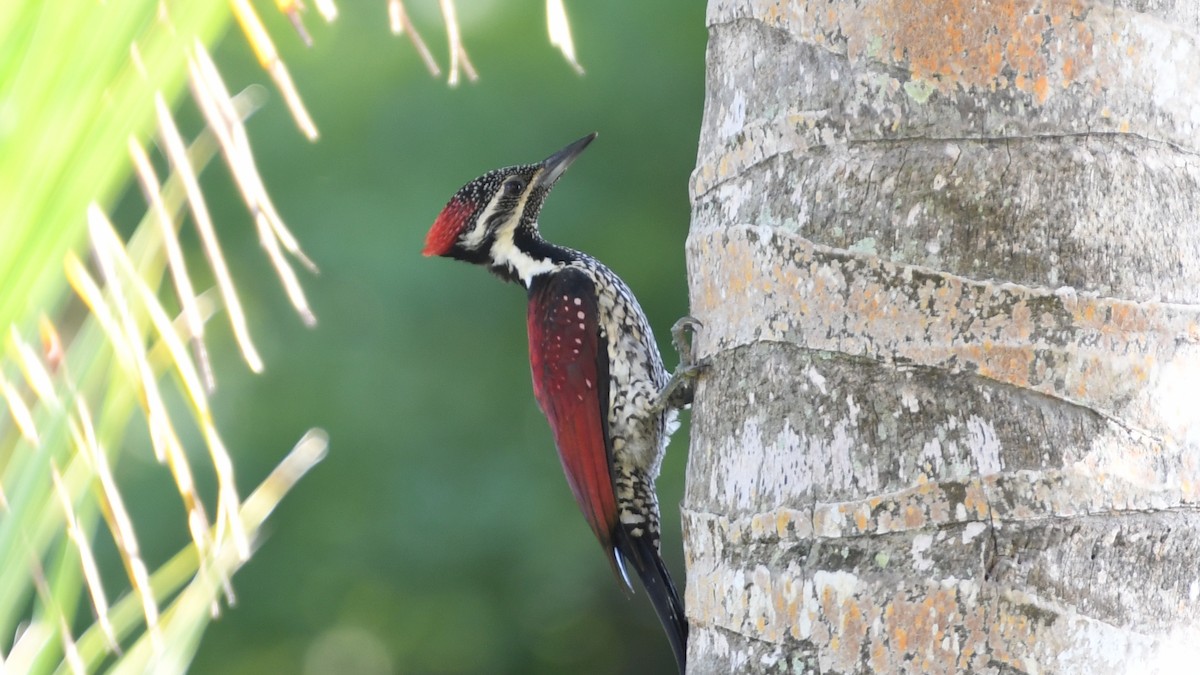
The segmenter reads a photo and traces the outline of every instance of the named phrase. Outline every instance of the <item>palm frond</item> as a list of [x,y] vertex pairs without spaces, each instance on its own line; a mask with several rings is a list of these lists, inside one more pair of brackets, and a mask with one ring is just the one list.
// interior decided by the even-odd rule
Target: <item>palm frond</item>
[[[0,358],[0,392],[8,414],[0,413],[0,672],[184,671],[204,629],[224,598],[233,600],[232,575],[249,558],[259,526],[291,486],[324,456],[328,441],[321,430],[310,430],[244,501],[237,492],[232,454],[221,439],[209,400],[215,388],[204,324],[221,310],[249,369],[264,368],[197,177],[219,153],[236,181],[266,255],[294,308],[308,326],[317,322],[292,263],[316,274],[317,268],[285,224],[258,173],[243,121],[264,98],[257,87],[232,96],[206,49],[234,18],[307,139],[315,140],[319,133],[263,23],[249,0],[209,3],[120,0],[74,2],[68,9],[38,0],[0,2],[0,256],[0,325],[6,338]],[[155,458],[166,467],[180,499],[190,543],[158,568],[144,555],[116,468],[125,453],[124,435],[136,417],[145,422]],[[126,240],[106,215],[132,174],[146,199],[146,212]],[[478,77],[463,45],[452,0],[438,2],[450,45],[449,84]],[[195,227],[216,288],[197,291],[179,237],[184,224]],[[547,0],[550,39],[580,73],[561,0]],[[442,72],[399,1],[388,1],[393,30],[408,35],[432,74]],[[187,90],[207,125],[189,141],[170,111]],[[194,467],[177,427],[182,422],[199,429],[212,469]],[[93,542],[100,531],[112,539],[124,570],[119,580],[97,563]],[[276,2],[306,43],[311,44],[298,0]],[[195,483],[201,469],[216,474],[215,504],[206,504]],[[179,310],[175,317],[160,298],[167,278]],[[332,0],[316,0],[326,22],[338,16]],[[186,402],[185,411],[171,409],[165,391]]]
[[[8,3],[0,11],[0,36],[5,37],[0,92],[12,128],[0,137],[0,216],[6,246],[0,248],[0,321],[9,336],[0,369],[0,389],[10,414],[0,418],[0,654],[4,667],[15,672],[93,671],[105,663],[119,669],[183,670],[222,594],[232,597],[230,576],[249,556],[257,528],[284,493],[325,451],[324,433],[311,431],[247,502],[237,494],[232,457],[220,437],[208,399],[213,387],[203,324],[221,306],[229,316],[250,369],[262,369],[196,177],[219,151],[234,170],[265,247],[293,302],[308,323],[315,321],[284,251],[313,268],[271,203],[256,171],[242,122],[262,96],[229,96],[204,46],[216,38],[231,12],[219,3],[161,3],[148,0],[113,0],[60,11],[37,1]],[[121,459],[124,435],[135,410],[146,423],[156,458],[166,466],[179,494],[191,543],[170,565],[152,574],[114,468]],[[164,386],[179,391],[208,451],[217,482],[215,505],[207,506],[196,488],[195,472],[164,396]],[[196,293],[176,234],[187,206],[218,282],[218,293]],[[104,214],[133,167],[147,198],[148,211],[127,242]],[[114,604],[106,590],[123,585],[101,575],[91,544],[101,523],[115,544],[124,568],[125,585]],[[209,126],[188,146],[168,108],[188,84]],[[143,140],[154,130],[170,175],[160,181]],[[158,297],[168,270],[183,313],[175,320]],[[96,620],[77,640],[72,630],[86,606]],[[88,260],[74,252],[86,238]]]

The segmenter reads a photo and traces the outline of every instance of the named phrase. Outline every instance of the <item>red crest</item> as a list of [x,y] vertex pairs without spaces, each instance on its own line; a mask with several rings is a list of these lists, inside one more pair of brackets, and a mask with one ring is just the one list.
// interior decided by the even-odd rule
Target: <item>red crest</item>
[[451,249],[467,223],[476,210],[476,206],[472,203],[456,197],[449,202],[436,219],[427,235],[423,252],[424,256],[439,256],[444,255]]

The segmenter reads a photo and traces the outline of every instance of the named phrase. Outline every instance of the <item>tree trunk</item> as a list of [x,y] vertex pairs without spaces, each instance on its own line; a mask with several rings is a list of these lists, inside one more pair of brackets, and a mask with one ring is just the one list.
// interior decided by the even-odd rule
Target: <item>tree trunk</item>
[[692,313],[705,324],[697,346],[711,367],[698,383],[684,510],[691,672],[1200,672],[1200,116],[1200,4],[1190,0],[780,0],[710,0],[708,82],[688,248]]

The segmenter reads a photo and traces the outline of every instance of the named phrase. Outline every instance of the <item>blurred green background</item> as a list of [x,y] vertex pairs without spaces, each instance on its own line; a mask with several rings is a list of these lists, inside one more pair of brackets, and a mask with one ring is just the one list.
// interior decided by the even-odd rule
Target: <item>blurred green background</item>
[[[584,77],[579,77],[547,41],[543,2],[459,1],[464,42],[482,78],[454,89],[427,74],[408,39],[389,34],[385,2],[344,2],[334,25],[307,14],[316,46],[305,50],[289,24],[263,4],[263,13],[323,136],[315,145],[302,140],[277,93],[247,124],[262,174],[282,214],[323,273],[302,279],[320,323],[307,331],[288,305],[225,169],[215,162],[204,177],[215,218],[268,370],[251,376],[236,357],[225,320],[210,323],[218,377],[216,416],[236,462],[243,493],[259,482],[310,425],[329,430],[331,453],[283,502],[258,553],[233,582],[239,601],[207,631],[193,668],[196,673],[669,673],[674,667],[668,644],[644,594],[624,596],[566,487],[546,423],[532,398],[524,323],[524,293],[473,266],[419,255],[426,230],[449,197],[465,182],[494,167],[538,160],[592,130],[601,134],[555,190],[540,219],[547,238],[597,255],[633,287],[657,331],[668,367],[676,363],[666,329],[687,310],[683,245],[689,221],[687,181],[693,166],[703,101],[705,28],[703,2],[567,3]],[[140,521],[140,537],[152,564],[186,543],[179,499],[147,448],[122,466],[125,481],[154,515]],[[687,449],[686,423],[670,447],[659,484],[664,520],[664,552],[681,587],[684,581],[678,514]],[[267,81],[235,27],[215,53],[231,90]],[[405,3],[444,68],[445,35],[434,0]],[[135,192],[118,212],[144,208]],[[204,465],[203,444],[193,438],[194,459]]]

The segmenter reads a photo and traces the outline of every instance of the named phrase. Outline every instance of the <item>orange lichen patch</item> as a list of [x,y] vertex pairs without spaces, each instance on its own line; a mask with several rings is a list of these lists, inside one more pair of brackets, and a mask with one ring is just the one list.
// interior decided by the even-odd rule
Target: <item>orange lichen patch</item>
[[841,524],[843,521],[842,506],[824,507],[819,506],[813,510],[813,531],[820,536],[841,536]]
[[961,637],[961,644],[957,667],[957,672],[979,672],[980,668],[973,667],[972,660],[977,653],[986,653],[987,647],[987,613],[985,606],[975,603],[964,602],[958,632]]
[[1028,342],[1035,330],[1035,321],[1029,303],[1022,301],[1014,304],[1009,315],[1001,328],[1003,338],[1008,341],[1018,343]]
[[986,519],[989,515],[990,509],[982,484],[977,481],[973,480],[968,483],[964,499],[962,503],[968,511],[968,517],[975,519]]
[[692,181],[692,190],[695,195],[704,194],[714,186],[738,175],[748,166],[763,159],[763,150],[760,143],[756,141],[748,134],[742,142],[730,146],[718,157],[708,157],[698,162],[697,169]]
[[924,526],[926,522],[925,512],[919,505],[910,503],[904,506],[903,511],[903,521],[905,526],[911,529],[919,528]]
[[1076,66],[1074,58],[1070,57],[1065,57],[1062,63],[1062,79],[1061,86],[1065,88],[1076,78]]
[[1140,352],[1147,335],[1156,333],[1167,319],[1162,310],[1162,305],[1106,300],[1099,300],[1104,309],[1103,318],[1098,328],[1098,333],[1104,337],[1102,344],[1119,348],[1116,353],[1129,353],[1127,348],[1132,347]]
[[859,602],[850,601],[844,604],[840,618],[840,629],[839,633],[843,638],[841,646],[835,653],[841,658],[835,658],[835,664],[840,668],[849,670],[858,663],[863,641],[867,634],[868,624],[864,617],[863,609]]
[[[851,671],[858,664],[863,647],[867,640],[869,627],[879,618],[879,610],[868,594],[860,597],[856,584],[852,583],[847,586],[847,581],[857,581],[855,576],[844,573],[817,573],[812,580],[819,596],[819,612],[816,617],[821,624],[828,627],[827,636],[824,640],[823,658],[832,670]],[[814,638],[818,638],[818,634],[814,632]]]
[[1049,96],[1049,81],[1046,75],[1042,74],[1037,77],[1034,84],[1034,89],[1035,99],[1039,105],[1045,103]]
[[[973,479],[965,484],[964,512],[949,497],[957,491],[948,489],[948,483],[926,480],[915,487],[891,493],[885,497],[874,496],[865,500],[816,505],[812,515],[818,535],[830,538],[863,534],[880,534],[905,531],[949,524],[983,520],[988,515],[981,484]],[[955,480],[954,485],[963,485]]]
[[[989,632],[988,647],[992,658],[1024,672],[1026,658],[1037,651],[1038,643],[1046,638],[1044,634],[1050,626],[1043,625],[1043,621],[1053,622],[1056,617],[1048,612],[1045,606],[1023,604],[1007,600],[1001,602],[993,617],[993,623]],[[1031,621],[1030,615],[1046,617],[1041,621]]]
[[1131,364],[1129,370],[1129,374],[1132,379],[1138,383],[1144,383],[1148,381],[1155,365],[1155,358],[1149,354],[1140,359],[1135,359]]
[[818,590],[822,612],[827,616],[835,614],[837,610],[840,600],[836,591],[831,585],[825,585]]
[[881,297],[883,289],[876,286],[867,286],[859,288],[853,299],[855,309],[864,317],[870,321],[876,321],[884,318],[881,312],[882,306]]
[[[984,670],[988,663],[1005,663],[1023,672],[1059,653],[1061,644],[1094,645],[1095,634],[1082,633],[1072,608],[978,579],[922,575],[917,582],[910,573],[872,567],[866,572],[819,569],[769,556],[739,564],[722,553],[732,547],[745,547],[746,529],[723,517],[684,511],[685,530],[691,538],[688,552],[698,557],[689,559],[686,602],[695,633],[702,635],[714,627],[787,649],[802,640],[825,671],[858,671],[864,664],[878,672],[916,672],[937,675]],[[949,537],[938,545],[958,545],[958,537]],[[1078,490],[1093,489],[1080,480]],[[1029,492],[1031,485],[1014,491]],[[1096,505],[1075,505],[1088,510]]]
[[791,512],[786,512],[780,513],[776,520],[776,531],[779,537],[785,536],[788,532],[792,521]]
[[[746,226],[695,234],[688,240],[691,252],[701,248],[711,267],[691,277],[694,314],[707,325],[700,356],[761,340],[789,341],[813,350],[824,350],[888,361],[901,358],[918,365],[949,368],[1111,412],[1134,413],[1131,422],[1146,429],[1156,426],[1159,414],[1153,407],[1122,408],[1139,391],[1155,387],[1184,348],[1178,337],[1200,335],[1194,311],[1157,302],[1135,302],[977,280],[926,270],[914,279],[913,267],[892,263],[873,255],[818,246],[791,233]],[[736,293],[752,296],[748,302],[728,302]],[[901,521],[909,516],[896,510],[891,517]],[[937,274],[937,283],[929,283],[930,274]]]
[[[897,593],[890,598],[881,616],[881,629],[872,648],[872,663],[882,662],[885,658],[893,663],[907,662],[912,672],[929,673],[954,673],[960,671],[959,665],[960,654],[957,640],[947,640],[949,631],[960,633],[967,622],[960,604],[961,599],[957,587],[929,584],[919,589],[909,589],[907,593]],[[983,637],[976,638],[970,631],[965,634],[968,640],[974,641]],[[886,657],[875,653],[880,646],[886,651]]]
[[[698,293],[701,300],[701,304],[708,307],[716,306],[719,300],[718,288],[717,284],[713,283],[713,275],[702,274],[700,275],[695,275],[695,279],[699,281],[700,287],[693,287],[693,293]],[[693,242],[698,248],[697,255],[701,256],[701,259],[708,259],[711,255],[712,241],[708,239],[702,239]]]
[[800,608],[798,588],[802,585],[797,580],[787,576],[783,576],[773,582],[776,589],[772,596],[776,621],[779,627],[779,639],[783,639],[783,633],[788,632],[791,627],[796,625]]
[[[851,60],[863,58],[879,59],[908,70],[912,79],[944,92],[974,88],[991,91],[1012,86],[1032,95],[1039,105],[1047,100],[1052,84],[1064,88],[1105,54],[1094,52],[1089,13],[1083,0],[1063,0],[1048,3],[1041,0],[885,0],[868,4],[855,0],[832,0],[820,3],[777,3],[764,11],[761,17],[767,24],[789,30],[814,43],[842,46]],[[1113,34],[1114,43],[1121,41],[1121,35]]]
[[870,522],[869,517],[869,511],[865,509],[855,509],[854,518],[855,525],[860,532],[866,532]]
[[1033,345],[1021,346],[999,345],[995,343],[988,343],[981,347],[969,349],[978,362],[978,374],[995,380],[1023,387],[1030,387],[1034,384],[1030,381],[1030,369],[1035,357]]
[[999,79],[1001,70],[1004,64],[1003,54],[999,50],[994,50],[985,56],[983,62],[986,75],[992,80],[993,86],[989,89],[994,89],[998,77]]
[[1094,302],[1088,302],[1083,304],[1082,311],[1075,314],[1075,318],[1077,322],[1085,322],[1090,324],[1096,320],[1096,306]]
[[872,644],[870,652],[870,659],[869,663],[872,671],[878,673],[895,672],[897,671],[890,657],[890,650],[886,647],[882,641],[875,640]]
[[[1070,48],[1063,40],[1053,41],[1053,51],[1044,45],[1044,33],[1068,30],[1081,19],[1055,11],[1053,19],[1041,0],[996,0],[992,2],[978,2],[970,0],[944,0],[940,2],[921,0],[891,0],[870,5],[857,16],[854,7],[844,7],[839,22],[853,40],[858,30],[891,45],[886,51],[898,65],[907,66],[913,77],[945,90],[976,87],[991,90],[1001,86],[1004,70],[1016,71],[1015,86],[1023,91],[1035,91],[1040,83],[1049,94],[1050,61],[1058,55],[1051,52]],[[1071,53],[1070,59],[1088,59],[1091,55]]]

